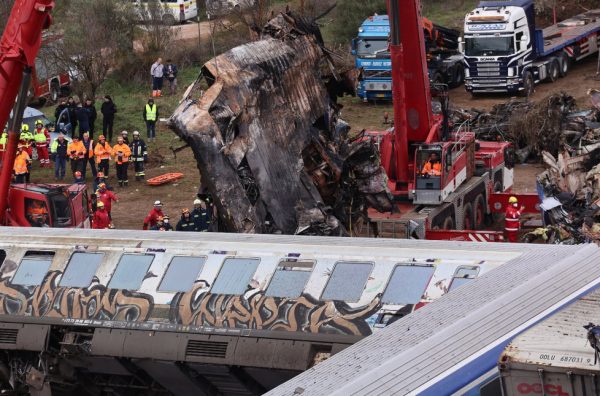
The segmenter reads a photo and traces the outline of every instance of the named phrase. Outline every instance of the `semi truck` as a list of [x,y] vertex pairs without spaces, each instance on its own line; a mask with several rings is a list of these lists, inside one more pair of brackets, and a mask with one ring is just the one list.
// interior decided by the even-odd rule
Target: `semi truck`
[[[357,95],[365,101],[374,100],[381,100],[388,101],[392,100],[391,62],[389,47],[389,36],[390,32],[389,19],[387,15],[375,15],[367,18],[358,29],[358,37],[352,41],[352,53],[355,58],[355,65],[361,72],[357,89]],[[434,82],[447,84],[453,87],[461,85],[464,80],[464,68],[461,55],[458,51],[458,44],[459,32],[436,25],[426,18],[421,19],[424,34],[429,78]]]
[[505,396],[538,395],[579,396],[600,394],[600,366],[594,349],[588,339],[588,330],[590,322],[597,321],[600,316],[600,290],[596,289],[581,296],[573,303],[516,337],[504,350],[499,360],[498,365],[500,374],[501,394]]
[[527,97],[533,93],[535,84],[545,81],[552,82],[568,74],[573,63],[597,52],[598,48],[598,34],[600,30],[600,10],[591,10],[542,29],[536,27],[534,7],[534,0],[505,0],[503,1],[483,1],[472,11],[466,15],[464,26],[464,40],[460,41],[460,49],[464,56],[465,72],[465,89],[475,95],[494,92],[503,93],[516,93]]

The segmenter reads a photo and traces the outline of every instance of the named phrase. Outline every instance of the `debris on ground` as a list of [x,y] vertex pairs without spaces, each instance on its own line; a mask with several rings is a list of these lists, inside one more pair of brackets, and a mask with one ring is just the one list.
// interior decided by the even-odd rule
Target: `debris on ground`
[[598,118],[597,109],[578,111],[574,98],[564,93],[558,93],[549,96],[538,102],[519,100],[512,100],[506,103],[495,105],[489,113],[477,110],[455,110],[453,114],[453,120],[455,124],[468,123],[478,139],[482,140],[493,141],[501,140],[513,143],[517,161],[522,163],[530,159],[541,159],[542,153],[546,151],[556,157],[561,150],[575,151],[584,146],[600,141],[600,124]]
[[380,163],[377,147],[373,142],[351,134],[349,126],[339,118],[340,106],[336,104],[336,96],[354,91],[356,71],[337,69],[335,55],[325,48],[317,24],[290,12],[277,15],[263,28],[260,40],[234,48],[205,64],[197,81],[188,90],[185,97],[169,120],[169,126],[193,151],[197,161],[203,186],[213,197],[218,210],[221,230],[231,232],[274,233],[324,235],[346,235],[352,223],[365,216],[369,206],[381,211],[391,211],[392,203],[386,175]]

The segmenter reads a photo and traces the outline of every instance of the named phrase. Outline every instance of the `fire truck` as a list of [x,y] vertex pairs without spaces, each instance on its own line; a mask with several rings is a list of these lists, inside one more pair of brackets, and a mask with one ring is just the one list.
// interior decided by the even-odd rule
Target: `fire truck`
[[47,101],[56,102],[60,96],[66,96],[70,91],[71,80],[69,71],[63,69],[61,65],[53,61],[54,58],[51,53],[53,45],[61,40],[63,36],[57,35],[44,34],[42,42],[42,46],[37,56],[33,65],[30,93],[30,102],[45,102]]
[[[11,184],[12,174],[19,138],[24,109],[28,99],[28,92],[33,75],[33,66],[42,42],[42,30],[48,28],[51,23],[50,12],[54,6],[53,0],[16,0],[0,42],[0,125],[8,125],[8,139],[0,168],[0,225],[50,227],[89,227],[87,191],[85,185],[35,184]],[[14,107],[13,116],[8,123],[12,107]]]
[[[368,133],[369,138],[374,139],[379,146],[382,164],[388,176],[390,188],[398,204],[396,213],[369,212],[370,229],[385,237],[411,237],[425,239],[492,241],[503,241],[502,232],[491,230],[495,214],[504,212],[513,186],[513,155],[510,143],[477,141],[466,125],[451,125],[449,118],[449,102],[447,86],[440,84],[430,84],[421,20],[419,0],[403,2],[401,13],[399,1],[389,1],[390,25],[394,127],[388,131]],[[538,213],[538,196],[534,194],[518,194],[519,202],[525,206],[525,212]],[[427,163],[434,163],[435,172],[426,171]]]

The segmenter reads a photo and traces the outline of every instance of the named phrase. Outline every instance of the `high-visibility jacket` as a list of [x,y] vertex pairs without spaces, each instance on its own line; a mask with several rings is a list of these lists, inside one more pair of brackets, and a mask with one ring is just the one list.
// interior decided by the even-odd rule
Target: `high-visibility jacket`
[[505,231],[518,231],[520,228],[520,221],[521,213],[519,209],[509,205],[506,210],[505,215]]
[[131,151],[129,147],[129,146],[124,143],[122,144],[116,144],[112,149],[112,154],[117,164],[120,164],[129,162],[129,158],[131,155]]
[[29,147],[32,140],[34,140],[34,137],[32,133],[27,131],[28,132],[21,132],[20,135],[19,139],[25,147]]
[[56,154],[59,158],[67,158],[68,154],[67,149],[70,142],[71,141],[66,138],[65,137],[61,143],[57,137],[53,142],[51,146],[51,152],[52,154]]
[[144,161],[144,160],[147,156],[147,147],[145,143],[142,139],[134,139],[130,144],[131,152],[131,156],[133,161]]
[[105,206],[105,210],[110,213],[112,209],[112,202],[114,201],[118,201],[118,199],[116,195],[112,192],[106,189],[103,191],[98,190],[96,193],[97,199],[97,200],[103,202]]
[[145,116],[147,121],[156,121],[157,117],[157,108],[156,104],[154,104],[151,106],[148,104],[146,104],[145,109]]
[[68,147],[67,151],[68,151],[69,158],[77,160],[83,158],[85,152],[85,148],[80,140],[76,142],[71,142]]
[[96,157],[96,160],[99,164],[101,160],[109,159],[111,155],[112,151],[112,149],[110,145],[106,142],[103,143],[105,144],[99,143],[96,144],[94,149],[94,153]]
[[24,151],[21,152],[21,153],[16,156],[13,168],[15,174],[18,175],[24,174],[28,173],[28,169],[27,166],[30,159],[29,155]]
[[1,136],[0,137],[0,152],[4,152],[5,150],[8,139],[8,136],[6,132],[3,132]]
[[437,176],[441,175],[441,173],[442,167],[440,162],[438,162],[432,163],[431,161],[427,161],[422,170],[423,175],[424,174],[429,174],[433,176]]
[[109,216],[108,211],[104,210],[97,210],[94,214],[92,221],[92,228],[95,229],[105,229],[109,228],[110,224],[110,220]]
[[43,128],[39,130],[36,129],[35,132],[36,132],[33,136],[33,140],[35,141],[36,145],[36,147],[45,147],[49,145],[50,141],[50,136],[46,128]]

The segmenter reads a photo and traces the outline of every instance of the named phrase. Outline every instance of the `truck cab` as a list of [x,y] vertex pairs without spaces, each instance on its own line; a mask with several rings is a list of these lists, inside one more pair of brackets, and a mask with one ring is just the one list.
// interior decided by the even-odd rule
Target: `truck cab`
[[389,35],[390,31],[388,15],[375,15],[366,19],[358,30],[358,37],[352,41],[352,53],[355,57],[355,67],[361,71],[361,76],[359,80],[357,92],[358,96],[364,100],[392,100],[391,62],[389,48]]
[[9,191],[10,209],[7,214],[7,221],[10,226],[68,228],[90,228],[89,219],[89,205],[86,186],[77,184],[69,185],[53,185],[13,184]]
[[466,69],[465,86],[467,91],[475,93],[482,92],[504,92],[515,93],[526,89],[523,82],[523,70],[530,66],[535,57],[532,41],[534,12],[532,0],[519,0],[515,1],[482,1],[478,7],[467,15],[465,19],[463,52]]

